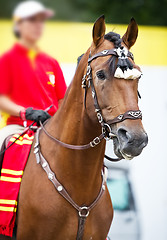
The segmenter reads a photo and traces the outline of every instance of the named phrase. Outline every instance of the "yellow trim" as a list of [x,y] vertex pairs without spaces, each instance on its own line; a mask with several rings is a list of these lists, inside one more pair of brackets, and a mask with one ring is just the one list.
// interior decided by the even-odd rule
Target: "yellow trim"
[[4,207],[0,206],[0,211],[14,212],[18,211],[17,210],[17,208],[13,207]]
[[[19,145],[32,145],[32,141],[30,141],[25,139],[21,141],[19,140],[18,139],[15,143]],[[14,138],[11,138],[10,141],[13,142],[17,139]]]
[[0,199],[0,204],[8,204],[17,205],[17,201],[16,200],[12,200]]
[[48,81],[47,83],[50,85],[52,85],[52,87],[55,87],[55,84],[52,84],[52,83]]
[[[32,136],[30,137],[27,133],[26,135],[25,133],[24,138],[27,138],[29,140],[33,140],[34,138],[34,136]],[[14,134],[16,135],[13,135],[12,139],[13,137],[17,138],[21,135],[18,134]],[[22,135],[19,139],[19,140],[23,140],[23,139]]]
[[37,55],[37,51],[36,51],[32,49],[31,48],[28,52],[28,56],[32,62],[33,60],[34,62],[34,60]]
[[22,179],[20,178],[7,177],[1,176],[0,179],[0,181],[13,182],[18,183],[16,182],[21,182]]
[[45,72],[48,74],[53,74],[54,76],[54,72]]
[[19,175],[23,175],[23,171],[19,171],[7,169],[2,168],[1,173],[11,174],[12,175],[17,175],[15,176]]

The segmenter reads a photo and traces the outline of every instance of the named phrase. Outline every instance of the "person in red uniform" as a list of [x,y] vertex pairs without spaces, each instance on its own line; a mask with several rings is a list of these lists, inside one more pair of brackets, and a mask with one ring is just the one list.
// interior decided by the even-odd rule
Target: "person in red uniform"
[[[53,15],[52,11],[44,7],[41,3],[34,1],[26,1],[19,4],[16,8],[13,15],[14,21],[14,33],[18,38],[18,42],[7,52],[0,58],[0,109],[2,113],[0,128],[1,126],[0,135],[0,147],[6,137],[12,134],[19,133],[23,131],[25,127],[29,125],[34,121],[38,122],[41,121],[43,122],[55,114],[66,92],[66,85],[61,68],[56,60],[39,50],[37,46],[37,43],[41,36],[44,30],[45,20]],[[53,106],[48,113],[43,111],[51,105]]]

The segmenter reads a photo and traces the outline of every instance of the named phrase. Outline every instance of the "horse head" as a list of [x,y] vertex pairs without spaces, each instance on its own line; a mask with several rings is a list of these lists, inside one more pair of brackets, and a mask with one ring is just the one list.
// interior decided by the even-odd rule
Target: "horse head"
[[[132,159],[134,157],[139,155],[148,142],[148,137],[142,125],[141,112],[138,105],[138,84],[141,73],[140,67],[135,64],[133,56],[129,51],[131,47],[135,44],[138,34],[138,26],[135,20],[132,18],[125,33],[121,39],[119,34],[112,32],[105,34],[105,23],[104,16],[101,16],[95,23],[93,29],[93,42],[89,50],[90,50],[88,65],[91,70],[91,75],[92,83],[94,86],[94,93],[96,96],[98,101],[98,105],[100,109],[101,115],[105,123],[111,122],[105,125],[110,129],[114,143],[114,150],[116,155],[120,158]],[[94,112],[94,107],[92,103],[92,98],[90,101],[91,91],[88,91],[86,104],[88,116],[94,121],[98,121]],[[90,77],[87,68],[87,76]],[[96,106],[96,112],[98,111]],[[126,115],[132,116],[132,118]]]

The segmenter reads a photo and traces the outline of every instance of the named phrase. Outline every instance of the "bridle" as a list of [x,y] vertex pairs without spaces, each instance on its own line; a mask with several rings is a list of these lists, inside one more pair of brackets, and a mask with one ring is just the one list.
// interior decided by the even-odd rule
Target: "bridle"
[[[97,58],[112,55],[118,57],[118,55],[116,49],[111,49],[109,50],[104,50],[96,54],[91,57],[91,55],[89,55],[87,68],[86,74],[83,76],[82,81],[82,87],[85,91],[84,98],[84,104],[86,109],[86,100],[87,90],[90,86],[91,88],[93,101],[94,101],[95,112],[97,116],[98,121],[101,126],[102,130],[102,133],[98,136],[93,139],[90,143],[83,145],[73,145],[65,143],[52,136],[52,135],[48,133],[43,124],[41,122],[41,128],[45,133],[48,137],[63,147],[74,150],[83,150],[96,147],[99,143],[100,144],[103,139],[108,140],[112,140],[115,136],[112,131],[112,125],[123,121],[127,119],[135,120],[138,119],[142,119],[142,113],[140,110],[134,111],[136,110],[130,110],[124,113],[119,115],[113,119],[108,121],[105,121],[102,115],[102,113],[101,109],[99,105],[97,96],[93,81],[92,74],[91,62]],[[111,158],[105,155],[106,158],[111,161],[118,161],[122,159],[123,158]],[[130,57],[133,61],[133,55],[132,53],[128,51],[128,57]]]
[[[78,230],[76,240],[82,240],[83,238],[85,222],[88,216],[90,211],[95,207],[99,200],[102,196],[106,188],[105,183],[102,170],[102,182],[100,190],[96,198],[91,205],[87,206],[80,206],[75,203],[61,183],[57,180],[55,173],[51,169],[48,162],[44,157],[41,152],[39,139],[40,133],[43,130],[46,135],[52,140],[61,146],[69,149],[78,150],[82,150],[92,148],[98,145],[104,139],[109,140],[116,136],[112,132],[112,125],[123,121],[127,119],[131,119],[133,120],[138,119],[142,119],[142,114],[140,110],[137,111],[131,110],[119,115],[113,119],[108,121],[105,121],[102,115],[102,112],[99,105],[96,92],[93,81],[92,74],[91,62],[95,59],[99,57],[107,56],[112,55],[118,57],[117,52],[114,48],[110,50],[104,50],[101,52],[89,57],[88,62],[87,71],[82,80],[82,86],[85,90],[85,98],[84,96],[85,108],[86,106],[86,96],[87,88],[91,87],[92,95],[94,101],[95,113],[96,111],[98,121],[101,126],[102,130],[101,135],[93,139],[89,144],[81,145],[73,145],[65,143],[61,141],[49,134],[42,123],[40,124],[41,126],[36,133],[36,142],[34,146],[34,151],[36,158],[37,163],[41,165],[42,169],[47,173],[48,178],[53,184],[56,189],[61,196],[69,202],[72,207],[78,211]],[[121,159],[113,159],[106,156],[107,160],[117,161]],[[133,56],[129,51],[127,56],[133,59]]]
[[[97,115],[98,122],[99,122],[102,128],[102,133],[104,134],[104,138],[107,140],[108,140],[112,139],[115,135],[112,133],[112,129],[111,125],[121,122],[127,119],[131,119],[133,120],[138,119],[142,119],[142,114],[140,110],[134,111],[136,110],[130,110],[124,113],[119,115],[113,119],[108,121],[105,121],[102,115],[102,113],[101,109],[99,105],[97,96],[93,81],[92,74],[91,62],[96,59],[100,57],[108,56],[110,55],[118,57],[116,49],[112,49],[108,50],[103,50],[103,51],[96,54],[91,57],[90,55],[88,61],[87,71],[82,80],[82,86],[85,90],[84,101],[85,109],[86,107],[86,98],[87,88],[91,87],[92,95],[94,102],[95,111]],[[132,53],[128,51],[128,57],[130,57],[133,61],[133,55]]]
[[[118,123],[119,123],[127,119],[135,120],[138,119],[142,119],[142,114],[140,110],[134,111],[136,110],[130,110],[124,113],[119,115],[113,119],[108,121],[105,121],[103,117],[101,109],[99,105],[97,96],[93,81],[92,74],[91,62],[96,59],[100,57],[108,56],[110,55],[118,57],[117,50],[115,49],[112,49],[108,50],[104,50],[94,55],[93,56],[89,55],[87,69],[86,74],[83,76],[82,81],[82,87],[85,91],[84,98],[84,104],[86,109],[86,101],[87,89],[91,87],[93,101],[94,101],[95,112],[97,116],[98,121],[101,126],[102,130],[102,133],[98,136],[93,139],[90,143],[83,145],[73,145],[65,143],[61,141],[49,134],[42,123],[41,124],[41,128],[49,138],[56,142],[63,147],[74,150],[83,150],[91,148],[93,148],[99,144],[100,144],[103,139],[108,140],[113,139],[115,136],[112,131],[112,125]],[[113,159],[105,155],[106,158],[111,161],[118,161],[122,159],[122,158]],[[128,57],[132,59],[133,61],[133,55],[132,53],[128,51]]]

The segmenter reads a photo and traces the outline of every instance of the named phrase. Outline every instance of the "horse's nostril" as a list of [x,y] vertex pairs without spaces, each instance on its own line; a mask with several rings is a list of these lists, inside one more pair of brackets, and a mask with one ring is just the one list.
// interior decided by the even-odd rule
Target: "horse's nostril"
[[124,130],[126,129],[120,128],[118,131],[118,135],[121,140],[124,141],[129,142],[131,138],[130,133],[129,135],[128,131]]

